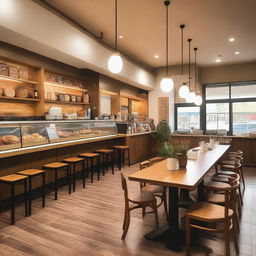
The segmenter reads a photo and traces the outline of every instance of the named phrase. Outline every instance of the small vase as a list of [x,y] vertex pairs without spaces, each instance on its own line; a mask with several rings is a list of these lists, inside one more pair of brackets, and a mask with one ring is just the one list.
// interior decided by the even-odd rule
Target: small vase
[[179,166],[179,167],[184,168],[186,168],[187,162],[187,156],[178,156]]
[[175,170],[179,168],[179,163],[178,159],[174,158],[167,158],[167,170]]

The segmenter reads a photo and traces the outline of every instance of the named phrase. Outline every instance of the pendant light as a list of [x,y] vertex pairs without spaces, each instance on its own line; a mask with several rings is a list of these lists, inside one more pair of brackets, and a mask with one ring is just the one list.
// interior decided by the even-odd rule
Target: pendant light
[[[183,24],[180,25],[181,33],[181,76],[183,76],[184,72],[184,39],[183,41],[184,35],[184,31],[185,25]],[[186,98],[187,94],[188,96],[189,90],[189,89],[185,82],[183,82],[182,85],[179,90],[179,97],[182,98]]]
[[166,6],[166,73],[164,78],[162,79],[160,83],[160,87],[163,92],[171,92],[171,91],[173,88],[173,82],[172,78],[169,77],[168,66],[168,28],[168,8],[170,4],[170,1],[164,1],[164,5]]
[[[198,48],[194,48],[195,56],[195,90],[196,92],[197,84],[197,52]],[[194,103],[196,104],[194,105],[200,106],[202,103],[202,99],[201,95],[196,95]]]
[[[190,91],[191,79],[191,43],[192,39],[188,39],[189,47],[189,89]],[[186,100],[189,103],[193,103],[195,99],[195,92],[191,92],[187,95]]]
[[108,64],[108,68],[111,72],[116,74],[120,72],[122,72],[121,71],[123,67],[123,61],[117,48],[117,14],[117,0],[115,0],[115,50],[112,55],[109,59]]

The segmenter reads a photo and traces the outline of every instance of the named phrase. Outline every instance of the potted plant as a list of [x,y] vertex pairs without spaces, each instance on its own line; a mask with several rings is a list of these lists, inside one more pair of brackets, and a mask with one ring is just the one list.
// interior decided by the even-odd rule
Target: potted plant
[[179,166],[183,168],[185,168],[187,164],[187,159],[188,145],[182,144],[180,144],[175,147],[175,152],[176,152],[175,154],[179,162]]
[[158,151],[159,155],[165,158],[167,158],[167,169],[169,170],[173,170],[177,169],[177,165],[178,161],[175,157],[175,152],[174,147],[170,142],[171,134],[171,130],[169,124],[166,122],[168,121],[162,121],[157,125],[156,136],[159,142],[159,146]]

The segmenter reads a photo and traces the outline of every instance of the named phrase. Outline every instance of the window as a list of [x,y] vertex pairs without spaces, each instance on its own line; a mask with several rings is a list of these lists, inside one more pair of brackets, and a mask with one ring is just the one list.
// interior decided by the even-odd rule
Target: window
[[177,107],[177,130],[181,130],[179,131],[185,130],[189,130],[193,127],[197,129],[200,129],[200,107],[187,107],[183,106],[181,107]]
[[206,100],[224,99],[228,99],[229,97],[229,85],[227,84],[215,84],[213,85],[207,85],[205,92]]
[[256,83],[234,83],[232,84],[231,85],[231,97],[232,99],[251,98],[256,98]]
[[240,134],[248,133],[252,132],[256,132],[256,101],[254,102],[239,102],[233,103],[233,135]]
[[225,130],[229,131],[229,103],[207,103],[206,106],[206,130],[214,130],[225,129]]

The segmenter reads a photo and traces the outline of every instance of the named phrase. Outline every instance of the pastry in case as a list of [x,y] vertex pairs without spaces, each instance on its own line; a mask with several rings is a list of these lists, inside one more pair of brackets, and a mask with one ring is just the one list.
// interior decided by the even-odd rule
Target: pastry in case
[[21,147],[20,132],[20,128],[19,126],[3,125],[4,126],[0,126],[0,150],[4,150],[20,148]]

